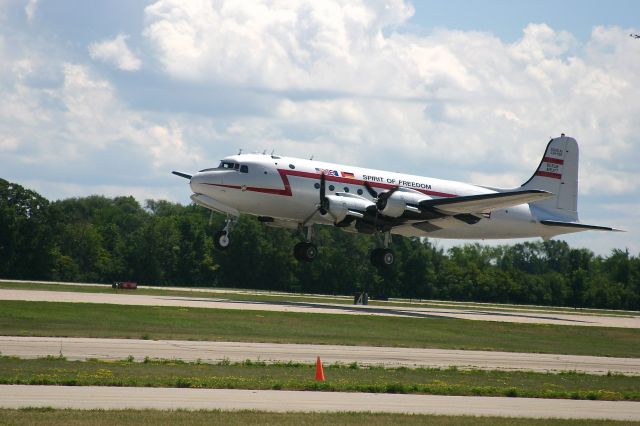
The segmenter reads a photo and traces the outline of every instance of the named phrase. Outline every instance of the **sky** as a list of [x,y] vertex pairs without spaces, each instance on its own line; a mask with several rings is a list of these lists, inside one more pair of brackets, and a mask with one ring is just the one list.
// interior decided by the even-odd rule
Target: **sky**
[[[185,181],[170,174],[170,170],[195,171],[216,165],[220,159],[241,149],[307,158],[501,187],[516,187],[528,179],[538,164],[549,139],[563,133],[576,138],[580,146],[579,214],[582,222],[623,228],[625,233],[584,232],[563,238],[575,247],[585,247],[605,256],[614,248],[640,253],[640,40],[628,36],[639,32],[640,2],[634,1],[428,1],[379,0],[367,1],[337,1],[109,0],[0,0],[0,177],[32,189],[53,200],[97,194],[108,196],[132,195],[141,201],[151,198],[188,203],[190,192]],[[439,240],[438,244],[446,248],[454,242]]]

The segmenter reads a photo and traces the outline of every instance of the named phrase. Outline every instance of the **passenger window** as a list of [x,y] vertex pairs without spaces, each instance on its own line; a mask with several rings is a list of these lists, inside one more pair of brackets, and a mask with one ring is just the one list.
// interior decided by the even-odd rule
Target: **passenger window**
[[246,165],[241,165],[240,168],[240,172],[243,173],[248,173],[248,166]]
[[348,187],[344,187],[344,192],[347,193],[349,192],[349,188]]
[[362,195],[363,194],[363,190],[362,189],[358,189],[357,191],[358,195]]
[[332,185],[329,185],[329,189],[330,191],[334,191],[335,189],[336,188]]
[[289,168],[291,169],[295,169],[295,165],[291,164],[289,164]]

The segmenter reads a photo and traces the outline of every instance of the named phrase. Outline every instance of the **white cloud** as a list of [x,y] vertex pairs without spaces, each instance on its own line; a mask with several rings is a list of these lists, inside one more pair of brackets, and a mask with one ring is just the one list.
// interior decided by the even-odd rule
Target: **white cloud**
[[32,21],[35,14],[37,8],[38,0],[29,0],[26,6],[25,7],[25,13],[27,17],[27,19],[30,23]]
[[105,40],[93,43],[89,46],[89,50],[91,57],[109,64],[121,70],[128,71],[136,71],[140,69],[142,65],[142,61],[132,53],[127,44],[127,40],[128,36],[123,34],[119,34],[113,39]]
[[[638,145],[630,142],[640,133],[640,124],[634,119],[640,111],[637,102],[624,102],[640,97],[640,44],[630,42],[626,29],[595,27],[591,40],[582,45],[567,31],[557,31],[544,24],[531,24],[523,30],[523,37],[510,45],[487,33],[440,30],[424,36],[393,31],[410,17],[413,9],[402,2],[279,2],[269,7],[262,3],[159,0],[145,9],[147,26],[144,32],[165,71],[174,78],[202,84],[215,83],[274,91],[299,126],[308,128],[301,142],[316,142],[324,136],[334,138],[334,143],[366,144],[382,150],[392,143],[401,155],[428,159],[438,152],[452,163],[470,165],[489,159],[515,169],[520,162],[537,163],[546,137],[564,132],[579,138],[586,159],[622,157],[628,158]],[[239,118],[261,128],[278,127],[284,141],[289,123],[276,116]],[[291,101],[291,92],[326,91],[327,99]]]

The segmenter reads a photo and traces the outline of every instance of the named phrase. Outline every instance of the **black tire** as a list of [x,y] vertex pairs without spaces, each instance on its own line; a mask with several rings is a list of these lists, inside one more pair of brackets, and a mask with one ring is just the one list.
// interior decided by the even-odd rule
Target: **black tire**
[[395,257],[393,251],[389,249],[383,249],[381,254],[380,257],[381,261],[381,265],[385,268],[391,268],[395,262]]
[[376,267],[380,269],[390,269],[395,262],[395,257],[393,251],[389,249],[378,248],[371,251],[371,263]]
[[230,239],[227,231],[219,231],[215,234],[214,241],[214,246],[219,250],[225,250],[229,247],[230,243]]
[[300,242],[294,246],[294,256],[298,261],[303,262],[310,262],[314,260],[317,255],[317,248],[314,244],[306,242]]

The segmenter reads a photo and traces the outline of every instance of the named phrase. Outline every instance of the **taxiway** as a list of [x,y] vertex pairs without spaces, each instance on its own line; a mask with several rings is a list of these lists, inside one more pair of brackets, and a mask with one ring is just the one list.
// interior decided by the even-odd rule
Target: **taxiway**
[[251,410],[283,412],[337,412],[341,411],[457,415],[471,415],[540,418],[606,419],[634,421],[640,421],[640,403],[624,401],[596,401],[529,398],[480,397],[355,393],[333,392],[209,389],[121,387],[44,386],[27,385],[0,385],[0,407],[7,408],[42,407],[88,409],[194,409]]
[[576,371],[591,374],[604,374],[613,373],[631,375],[640,375],[640,359],[550,354],[408,348],[326,345],[237,342],[157,340],[84,338],[35,337],[0,336],[0,351],[5,355],[32,358],[61,355],[70,360],[83,360],[91,358],[108,360],[125,359],[131,356],[140,362],[146,357],[160,359],[177,359],[189,361],[219,362],[225,360],[240,362],[247,360],[269,362],[288,362],[313,363],[319,355],[325,363],[340,363],[347,364],[356,362],[360,365],[373,365],[389,367],[404,367],[447,368],[453,366],[462,369],[472,369],[545,372]]
[[0,300],[13,300],[88,303],[151,306],[163,306],[268,311],[314,313],[360,315],[374,315],[422,318],[445,317],[472,320],[524,323],[570,325],[581,326],[630,328],[640,328],[640,316],[617,316],[535,312],[508,310],[457,309],[395,306],[361,306],[313,302],[291,301],[240,301],[223,299],[164,295],[147,295],[103,293],[90,293],[7,289],[0,289]]

